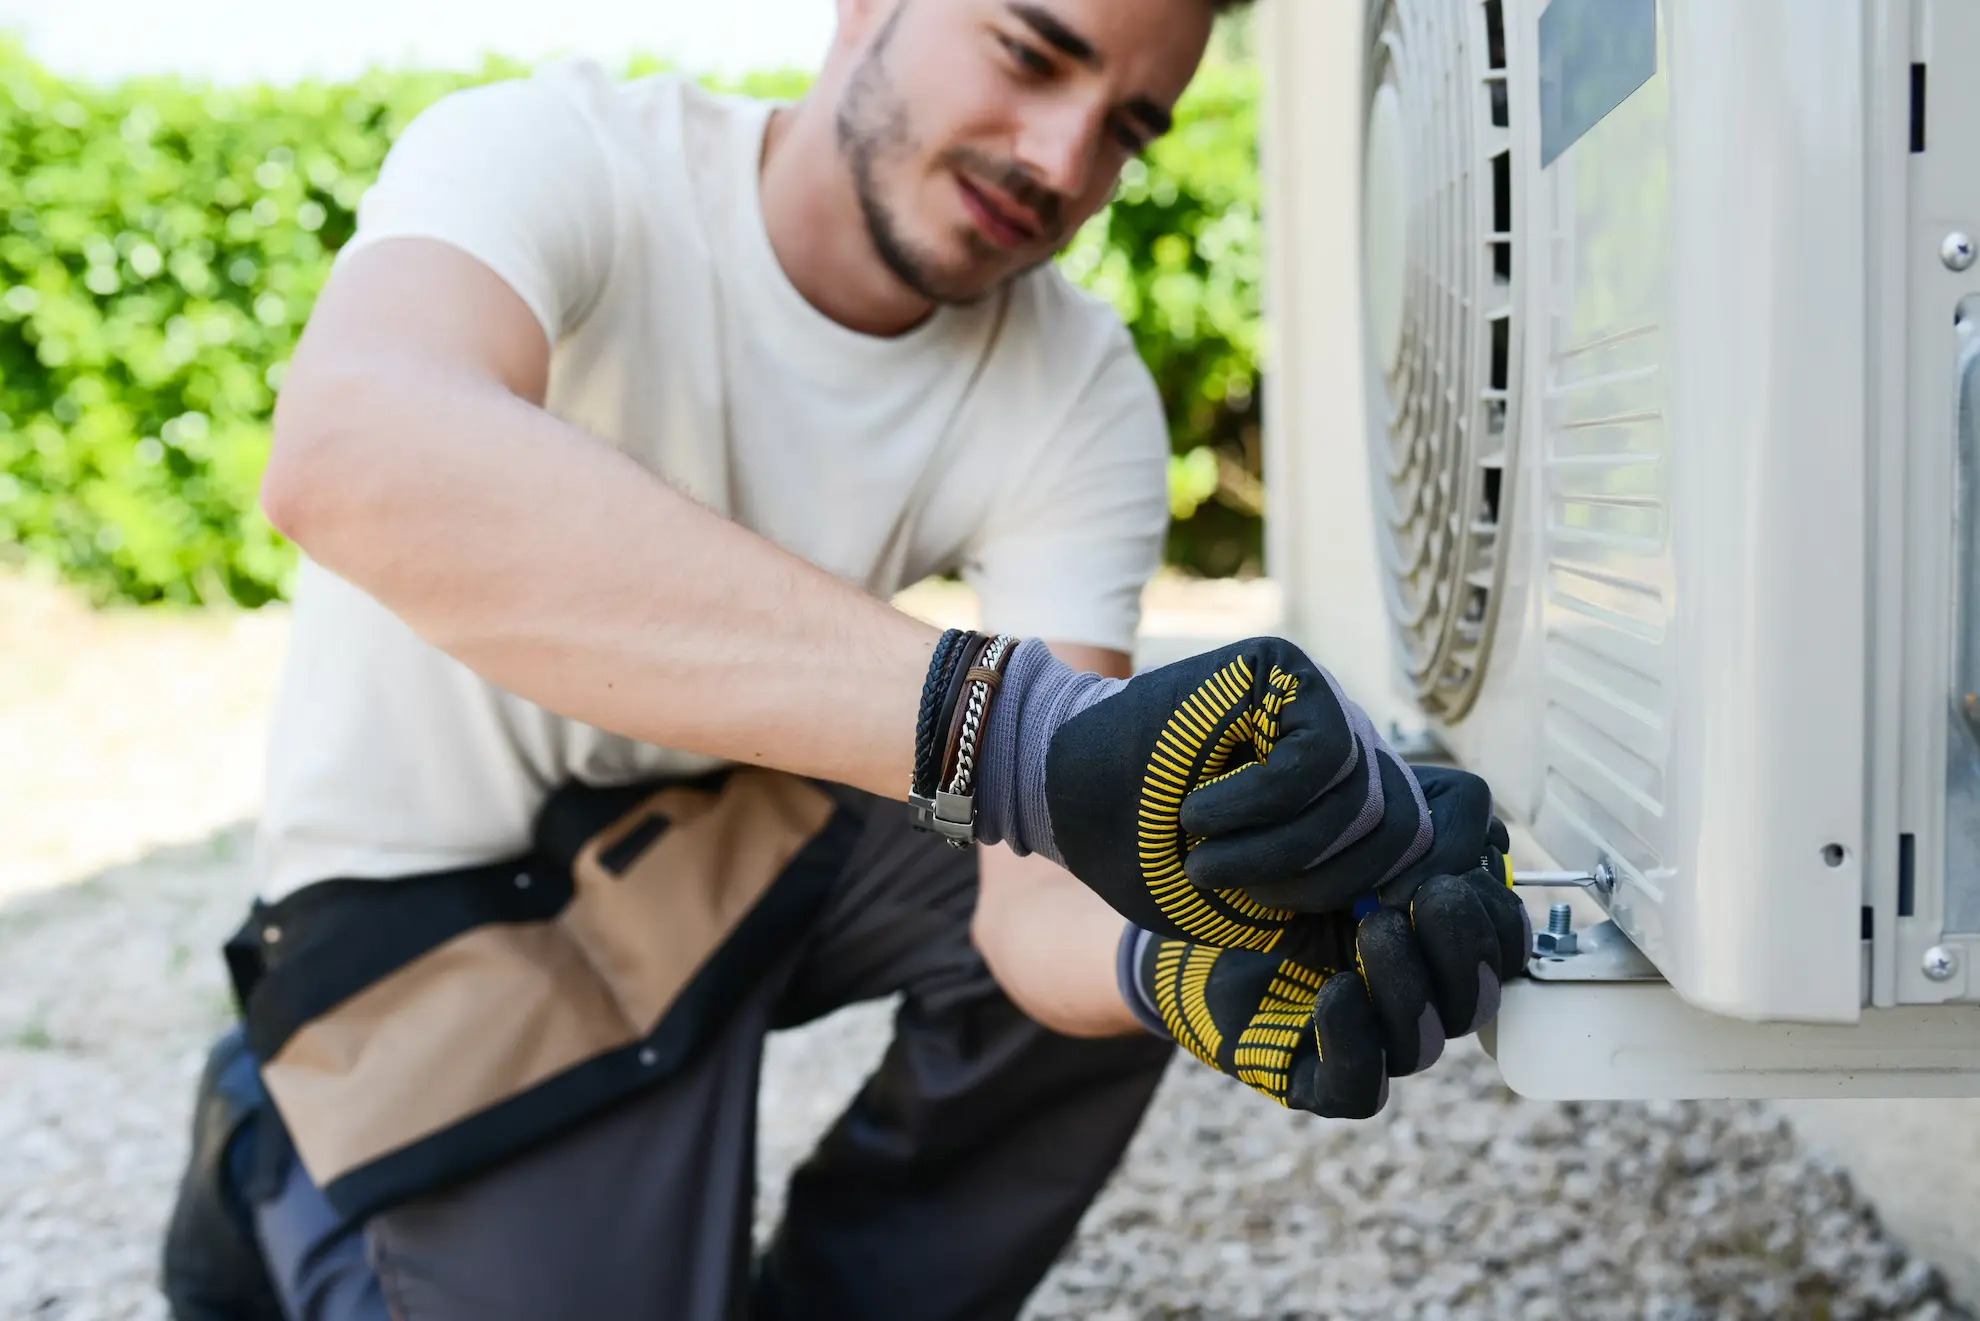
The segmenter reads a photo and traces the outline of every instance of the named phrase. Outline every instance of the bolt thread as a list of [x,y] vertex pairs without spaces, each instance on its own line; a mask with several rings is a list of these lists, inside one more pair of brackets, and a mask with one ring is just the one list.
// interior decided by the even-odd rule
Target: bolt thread
[[1548,933],[1555,935],[1566,935],[1572,931],[1572,906],[1565,902],[1557,902],[1550,906],[1548,918]]

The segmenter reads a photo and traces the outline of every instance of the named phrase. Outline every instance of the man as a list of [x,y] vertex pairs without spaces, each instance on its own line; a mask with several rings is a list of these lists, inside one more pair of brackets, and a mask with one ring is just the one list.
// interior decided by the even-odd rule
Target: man
[[[1404,768],[1324,674],[1289,644],[1264,638],[1125,683],[1139,601],[1164,535],[1167,435],[1154,390],[1121,325],[1046,264],[1168,118],[1204,53],[1213,0],[839,0],[839,29],[814,90],[790,107],[719,98],[670,77],[616,85],[581,63],[445,99],[397,142],[315,309],[278,404],[263,506],[304,552],[257,854],[262,900],[228,951],[247,1020],[208,1065],[165,1276],[179,1317],[1013,1317],[1119,1157],[1177,1041],[1286,1106],[1359,1116],[1490,1013],[1523,951],[1517,906],[1477,864],[1496,838],[1482,783]],[[785,1224],[752,1265],[753,1111],[761,1037],[853,1001],[900,993],[896,1038],[879,1069],[792,1183]],[[940,635],[883,603],[907,582],[953,567],[972,582],[997,639]],[[1385,907],[1357,925],[1346,906],[1379,889]]]

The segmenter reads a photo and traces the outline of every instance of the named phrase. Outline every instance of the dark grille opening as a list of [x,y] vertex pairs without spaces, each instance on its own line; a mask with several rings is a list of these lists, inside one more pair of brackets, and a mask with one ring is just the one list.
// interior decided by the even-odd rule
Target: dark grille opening
[[1507,87],[1505,79],[1501,77],[1488,80],[1488,88],[1491,110],[1491,123],[1497,127],[1509,127],[1509,104]]
[[1512,276],[1512,245],[1508,240],[1492,243],[1493,255],[1493,267],[1495,278],[1502,283],[1510,283]]
[[1900,838],[1898,900],[1898,916],[1909,917],[1914,916],[1915,896],[1915,836],[1910,833],[1902,833]]
[[1509,375],[1510,319],[1506,317],[1498,317],[1491,322],[1491,340],[1490,387],[1496,390],[1506,390]]
[[1913,63],[1910,68],[1910,152],[1921,153],[1926,150],[1926,65],[1922,63]]
[[1502,152],[1492,157],[1493,201],[1493,225],[1495,232],[1510,232],[1512,228],[1512,185],[1510,152]]
[[1486,0],[1483,6],[1486,29],[1489,64],[1494,69],[1506,69],[1507,62],[1502,0]]
[[1483,520],[1495,526],[1499,523],[1500,494],[1503,469],[1496,467],[1488,467],[1483,470],[1482,505]]

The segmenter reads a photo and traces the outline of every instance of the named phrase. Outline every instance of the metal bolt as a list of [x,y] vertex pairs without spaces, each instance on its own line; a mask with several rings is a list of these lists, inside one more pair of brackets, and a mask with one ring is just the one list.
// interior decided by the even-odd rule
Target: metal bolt
[[1578,938],[1572,927],[1572,908],[1568,903],[1560,902],[1550,905],[1547,930],[1534,934],[1534,954],[1544,957],[1563,957],[1578,953]]
[[638,1061],[644,1067],[653,1067],[657,1062],[657,1052],[651,1047],[645,1047],[638,1052]]
[[516,875],[514,879],[514,884],[516,888],[524,890],[528,889],[532,883],[532,876],[527,872],[521,872]]
[[1935,945],[1926,951],[1922,960],[1922,966],[1925,976],[1931,981],[1941,983],[1949,981],[1958,973],[1960,965],[1959,953],[1956,949],[1941,945]]
[[262,930],[261,936],[264,943],[271,944],[278,943],[282,937],[282,931],[277,925],[266,925]]
[[1973,265],[1976,257],[1975,243],[1969,235],[1961,231],[1952,231],[1942,241],[1940,252],[1942,261],[1947,268],[1957,272],[1963,272]]

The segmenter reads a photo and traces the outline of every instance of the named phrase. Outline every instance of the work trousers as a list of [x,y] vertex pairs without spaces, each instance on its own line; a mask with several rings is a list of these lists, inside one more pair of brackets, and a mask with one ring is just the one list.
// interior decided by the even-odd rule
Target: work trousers
[[[278,1173],[276,1194],[256,1207],[256,1229],[284,1306],[297,1321],[824,1321],[985,1321],[1016,1316],[1119,1159],[1153,1093],[1173,1047],[1148,1035],[1084,1041],[1054,1034],[1025,1017],[997,987],[968,937],[978,887],[975,858],[909,826],[906,806],[840,790],[864,818],[858,848],[801,943],[771,966],[687,1067],[661,1084],[479,1175],[374,1214],[361,1226],[342,1226],[299,1165]],[[899,994],[893,1039],[879,1065],[790,1182],[784,1219],[760,1259],[752,1254],[756,1106],[765,1034],[809,1022],[850,1004]]]

